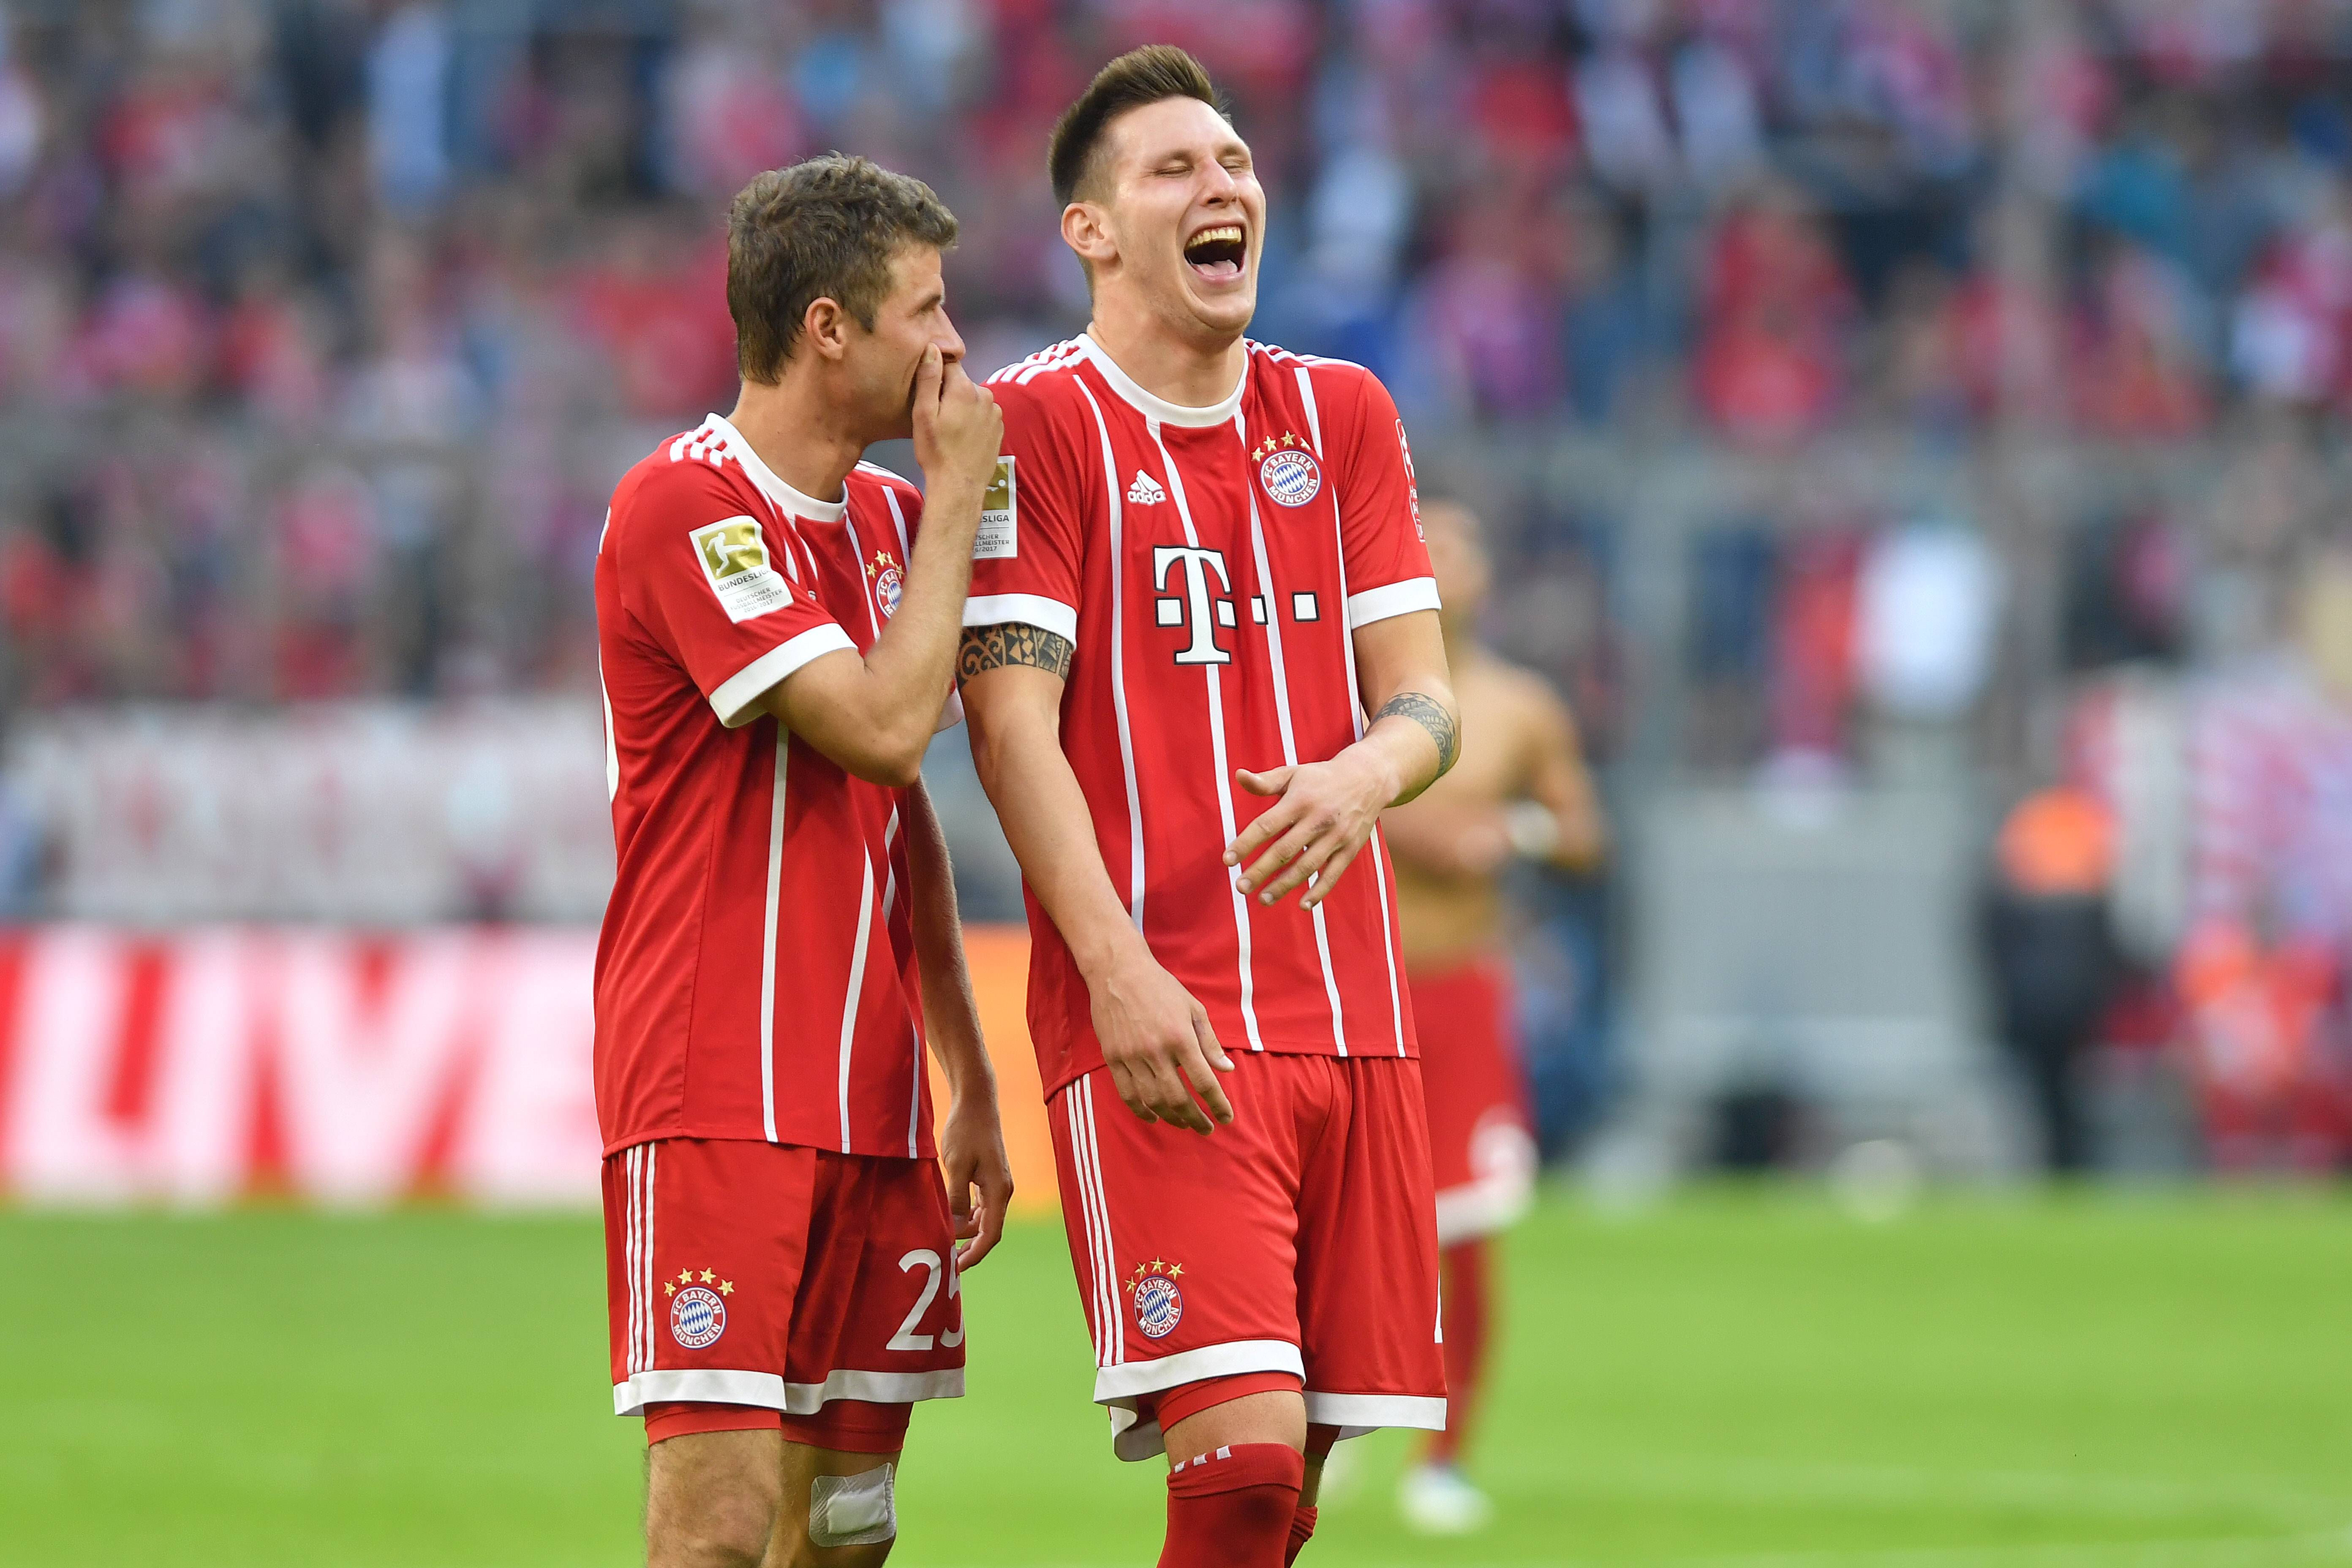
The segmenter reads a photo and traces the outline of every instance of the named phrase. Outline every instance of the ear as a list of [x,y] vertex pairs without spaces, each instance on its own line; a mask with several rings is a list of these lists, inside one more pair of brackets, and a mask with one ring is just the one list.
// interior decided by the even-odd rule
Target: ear
[[1084,261],[1097,268],[1118,260],[1118,246],[1109,230],[1106,209],[1086,201],[1075,201],[1066,207],[1061,217],[1062,235],[1066,244]]
[[845,354],[852,322],[848,312],[831,298],[821,296],[811,302],[804,313],[803,323],[803,339],[819,356],[837,362]]

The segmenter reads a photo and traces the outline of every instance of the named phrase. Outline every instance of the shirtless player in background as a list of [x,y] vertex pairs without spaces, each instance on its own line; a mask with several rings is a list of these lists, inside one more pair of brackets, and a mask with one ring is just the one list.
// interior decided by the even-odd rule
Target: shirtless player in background
[[1465,742],[1459,764],[1417,799],[1383,815],[1384,832],[1396,868],[1402,943],[1423,1057],[1423,1086],[1434,1169],[1449,1421],[1404,1479],[1401,1500],[1407,1521],[1427,1533],[1458,1533],[1480,1527],[1490,1504],[1458,1469],[1491,1331],[1488,1239],[1517,1219],[1530,1200],[1538,1156],[1517,1033],[1501,874],[1515,857],[1579,873],[1597,868],[1606,850],[1606,830],[1567,707],[1541,677],[1500,659],[1477,643],[1475,632],[1492,577],[1477,520],[1459,504],[1434,501],[1422,508]]

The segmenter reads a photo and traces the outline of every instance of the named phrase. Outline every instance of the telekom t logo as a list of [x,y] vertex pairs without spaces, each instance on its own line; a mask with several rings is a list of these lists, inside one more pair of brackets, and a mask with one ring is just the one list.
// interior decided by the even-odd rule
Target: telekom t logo
[[1234,625],[1233,603],[1229,597],[1212,599],[1208,574],[1213,569],[1222,591],[1230,595],[1232,585],[1222,551],[1189,546],[1156,546],[1153,552],[1155,590],[1166,590],[1171,567],[1181,561],[1184,568],[1185,599],[1164,597],[1156,600],[1156,623],[1163,626],[1186,626],[1192,634],[1189,645],[1174,656],[1180,666],[1232,663],[1232,654],[1217,645],[1213,633],[1215,624]]

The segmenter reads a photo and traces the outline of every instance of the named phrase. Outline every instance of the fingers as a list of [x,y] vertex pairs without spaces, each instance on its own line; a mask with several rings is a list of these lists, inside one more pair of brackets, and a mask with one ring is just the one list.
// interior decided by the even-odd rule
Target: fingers
[[949,1154],[942,1161],[942,1177],[948,1191],[951,1215],[958,1237],[969,1237],[974,1234],[971,1192],[973,1179],[973,1161],[969,1155]]
[[1192,1021],[1195,1033],[1208,1059],[1222,1072],[1234,1071],[1234,1064],[1219,1041],[1210,1023],[1205,1011],[1195,1003]]
[[1133,1070],[1125,1061],[1107,1061],[1115,1089],[1126,1107],[1144,1122],[1154,1122],[1159,1120],[1145,1097],[1142,1087]]
[[1286,766],[1262,773],[1244,769],[1235,769],[1236,777],[1244,788],[1256,795],[1269,796],[1281,795],[1287,786],[1295,769],[1291,766]]
[[1290,866],[1307,853],[1318,837],[1330,832],[1328,825],[1301,819],[1260,856],[1255,858],[1238,880],[1240,890],[1245,895],[1265,887],[1262,901],[1270,904],[1280,896],[1269,884],[1285,867]]
[[[1213,1133],[1216,1122],[1186,1089],[1184,1074],[1165,1058],[1153,1064],[1154,1109],[1161,1121],[1205,1135]],[[1198,1058],[1198,1045],[1189,1042],[1180,1048],[1182,1057]],[[1202,1062],[1199,1071],[1213,1090],[1214,1079]],[[1222,1091],[1216,1091],[1216,1103],[1223,1104]],[[1230,1121],[1230,1105],[1225,1105],[1224,1119]],[[1185,1063],[1185,1071],[1190,1072],[1192,1064]]]
[[1304,813],[1305,808],[1302,803],[1286,799],[1260,815],[1241,831],[1224,851],[1223,861],[1228,867],[1238,866],[1254,858],[1259,849],[1295,824]]
[[916,406],[919,411],[936,407],[940,398],[943,372],[951,369],[960,376],[961,368],[946,366],[938,345],[934,343],[926,345],[917,371],[917,391]]
[[1302,900],[1302,908],[1310,909],[1327,896],[1335,879],[1360,850],[1365,839],[1350,836],[1342,829],[1331,830],[1310,845],[1261,895],[1261,902],[1273,905],[1295,889],[1311,881],[1310,897]]
[[1179,1058],[1183,1071],[1215,1125],[1230,1125],[1234,1119],[1233,1108],[1219,1081],[1217,1070],[1212,1068],[1200,1037],[1202,1023],[1195,1021],[1196,1036]]
[[959,1250],[959,1268],[970,1268],[985,1258],[1001,1238],[1013,1188],[1009,1172],[999,1161],[983,1169],[979,1178],[982,1198],[978,1236]]
[[1349,867],[1369,841],[1369,835],[1366,839],[1346,844],[1328,859],[1317,874],[1314,885],[1301,900],[1302,908],[1312,909],[1327,898],[1341,875]]
[[1273,905],[1313,877],[1320,887],[1319,874],[1327,861],[1348,845],[1344,832],[1336,828],[1328,828],[1299,850],[1297,855],[1265,888],[1258,897],[1261,904]]

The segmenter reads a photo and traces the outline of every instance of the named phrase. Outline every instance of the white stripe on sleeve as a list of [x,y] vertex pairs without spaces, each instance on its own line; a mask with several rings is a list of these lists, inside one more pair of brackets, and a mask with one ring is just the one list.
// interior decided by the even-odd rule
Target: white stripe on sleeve
[[1034,626],[1076,642],[1077,613],[1075,607],[1045,595],[1019,594],[970,596],[964,604],[962,625],[970,628],[1005,623],[1018,623]]
[[816,658],[836,650],[856,651],[854,643],[837,624],[828,622],[798,634],[752,660],[712,691],[708,700],[721,724],[729,728],[740,728],[759,717],[758,698]]
[[1347,623],[1352,630],[1383,619],[1422,610],[1436,610],[1442,607],[1433,577],[1427,577],[1406,580],[1358,593],[1347,598]]

